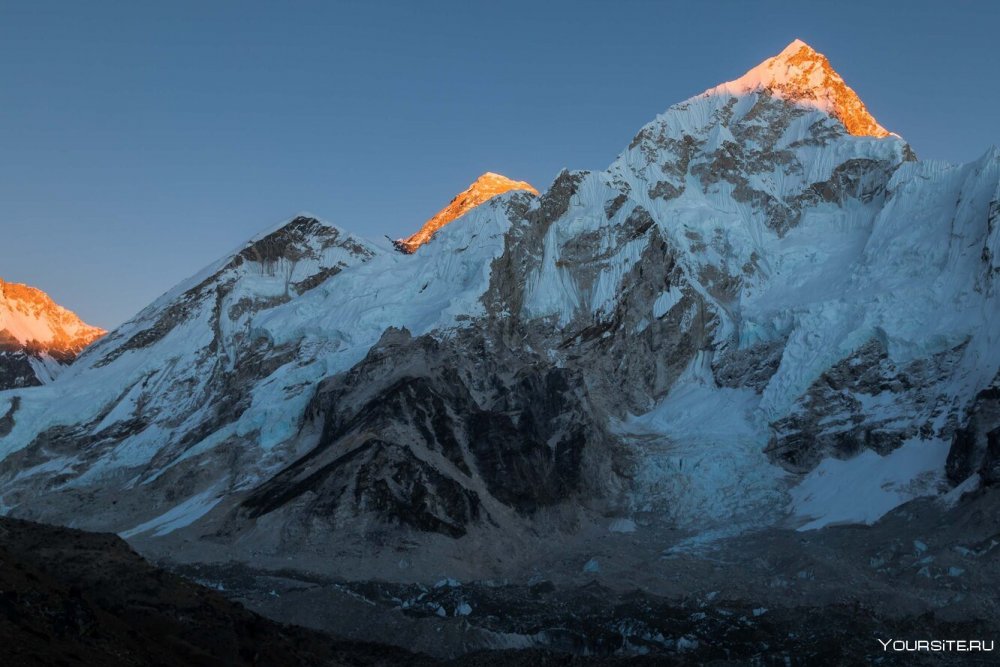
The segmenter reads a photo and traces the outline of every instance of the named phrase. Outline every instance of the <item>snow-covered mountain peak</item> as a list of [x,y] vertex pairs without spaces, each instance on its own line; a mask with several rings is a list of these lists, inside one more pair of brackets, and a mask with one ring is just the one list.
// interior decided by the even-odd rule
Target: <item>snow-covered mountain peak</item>
[[86,324],[77,315],[57,304],[42,290],[21,283],[9,283],[0,278],[0,347],[8,348],[14,345],[40,353],[49,353],[57,357],[73,356],[89,344],[106,333],[103,329]]
[[807,52],[810,56],[816,60],[825,60],[825,57],[801,39],[796,38],[785,47],[775,58],[777,59],[784,58],[788,58],[799,55],[803,51]]
[[854,91],[832,67],[828,59],[801,40],[796,39],[777,55],[766,60],[737,79],[720,85],[705,92],[706,96],[725,94],[737,96],[760,90],[766,90],[776,97],[804,106],[818,109],[839,119],[850,134],[857,136],[887,137],[890,133],[877,122]]
[[6,282],[0,278],[0,390],[42,384],[51,380],[86,347],[107,333],[102,329],[88,325],[73,313],[57,304],[44,291],[23,284]]
[[526,191],[538,196],[538,191],[527,182],[513,180],[494,172],[486,172],[480,176],[465,190],[454,197],[449,204],[428,220],[416,233],[405,239],[401,239],[396,242],[396,248],[407,253],[413,253],[422,245],[430,240],[438,230],[465,214],[472,209],[499,195],[512,191]]

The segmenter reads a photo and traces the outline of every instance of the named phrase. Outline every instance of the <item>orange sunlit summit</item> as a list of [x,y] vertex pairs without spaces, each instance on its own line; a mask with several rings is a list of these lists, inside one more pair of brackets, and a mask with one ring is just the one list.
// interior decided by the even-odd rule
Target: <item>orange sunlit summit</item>
[[529,183],[522,181],[515,181],[502,175],[491,172],[486,172],[476,179],[466,190],[455,196],[449,204],[431,218],[415,233],[407,238],[396,241],[397,248],[407,253],[413,253],[422,245],[428,242],[438,230],[466,213],[470,210],[501,194],[511,191],[522,190],[538,195],[538,191]]

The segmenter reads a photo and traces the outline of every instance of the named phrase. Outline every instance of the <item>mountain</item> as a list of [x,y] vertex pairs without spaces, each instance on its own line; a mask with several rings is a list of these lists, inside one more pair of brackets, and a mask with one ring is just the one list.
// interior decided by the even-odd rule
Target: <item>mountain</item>
[[514,181],[502,175],[486,172],[479,177],[465,190],[454,197],[449,204],[433,216],[415,233],[409,237],[395,241],[396,248],[407,253],[413,253],[421,246],[430,241],[436,232],[446,225],[461,217],[474,208],[499,195],[512,191],[527,191],[537,196],[538,192],[534,187],[524,181]]
[[0,389],[27,387],[49,382],[88,345],[105,334],[105,330],[85,324],[72,312],[58,305],[43,291],[23,284],[6,282],[0,278]]
[[[915,616],[939,608],[945,598],[952,618],[993,614],[996,603],[966,581],[989,580],[997,559],[988,538],[955,536],[936,566],[891,547],[877,553],[833,524],[873,524],[884,542],[925,553],[930,536],[956,521],[971,497],[990,507],[1000,478],[1000,303],[1000,150],[964,165],[919,160],[904,139],[883,129],[822,55],[798,41],[747,74],[671,107],[644,127],[604,172],[563,171],[541,195],[515,188],[468,208],[461,195],[449,207],[464,214],[414,241],[420,251],[405,254],[305,215],[260,236],[169,292],[92,346],[51,385],[0,392],[0,499],[6,514],[117,533],[154,558],[181,564],[239,563],[258,569],[334,574],[346,579],[409,582],[550,577],[571,587],[595,580],[683,597],[733,589],[743,598],[792,607],[799,590],[842,603],[845,594],[811,582],[816,569],[829,581],[854,581],[857,604],[883,605],[890,594]],[[757,588],[736,571],[704,568],[724,563],[765,563]],[[523,628],[502,641],[543,642]],[[793,532],[826,529],[830,543]],[[997,527],[978,509],[976,532]],[[926,501],[957,509],[904,510]],[[782,545],[780,563],[761,543]],[[270,600],[261,609],[296,611]],[[908,576],[926,566],[928,581]]]

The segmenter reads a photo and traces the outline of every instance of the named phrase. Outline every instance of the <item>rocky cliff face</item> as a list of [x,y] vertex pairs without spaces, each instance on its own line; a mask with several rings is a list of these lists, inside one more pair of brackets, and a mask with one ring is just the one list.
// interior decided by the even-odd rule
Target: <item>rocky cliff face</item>
[[23,284],[6,282],[0,279],[0,390],[33,386],[49,382],[86,347],[106,333],[103,329],[85,324],[72,312],[54,303],[50,297],[40,290]]
[[84,353],[66,376],[43,390],[0,393],[0,498],[9,513],[119,532],[147,544],[183,539],[238,546],[248,559],[324,553],[359,535],[369,545],[401,544],[459,550],[493,536],[577,530],[600,517],[653,513],[688,531],[733,530],[785,522],[816,527],[832,522],[869,522],[909,498],[942,492],[978,467],[990,430],[975,426],[973,454],[944,469],[949,450],[1000,369],[997,281],[999,152],[963,166],[917,161],[910,146],[878,125],[824,57],[799,42],[746,75],[672,107],[639,131],[627,149],[603,172],[562,172],[539,197],[519,187],[465,207],[412,255],[366,241],[312,218],[297,217],[178,287]]

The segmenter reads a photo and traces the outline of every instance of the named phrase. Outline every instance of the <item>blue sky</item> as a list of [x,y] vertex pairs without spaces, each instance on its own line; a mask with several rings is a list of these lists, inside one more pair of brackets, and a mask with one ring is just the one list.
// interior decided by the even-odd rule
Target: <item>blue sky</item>
[[605,168],[640,127],[664,108],[746,71],[798,36],[825,54],[883,125],[908,139],[920,157],[968,162],[1000,142],[1000,49],[996,48],[999,2],[642,2],[633,0],[554,2],[250,2],[0,2],[0,278],[36,285],[95,325],[117,326],[165,290],[257,232],[306,210],[349,230],[371,238],[407,235],[482,172],[492,170],[545,188],[561,168]]

